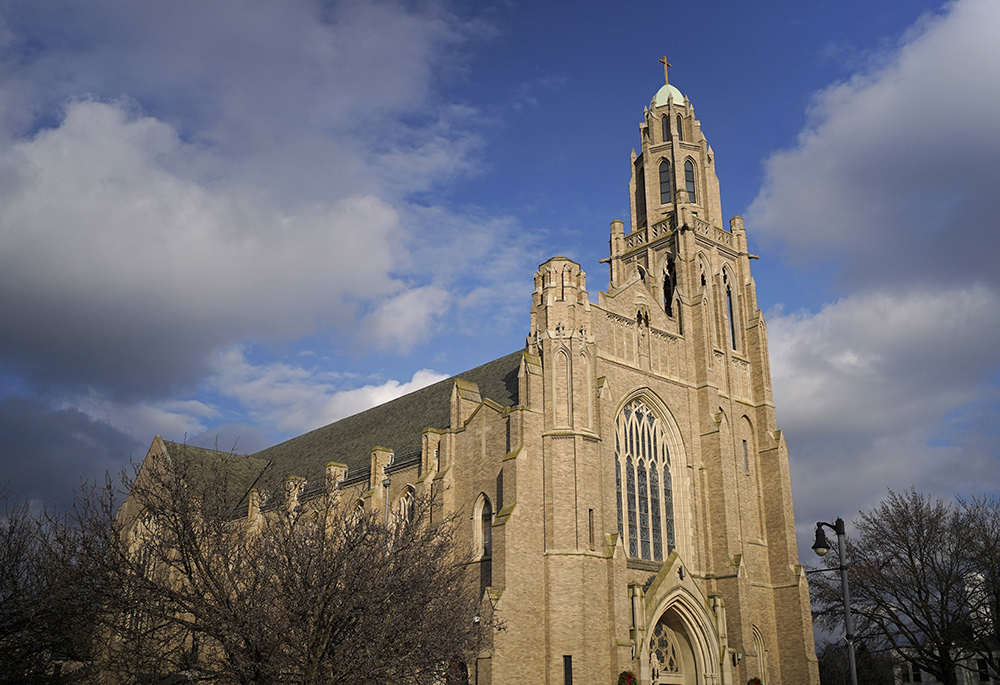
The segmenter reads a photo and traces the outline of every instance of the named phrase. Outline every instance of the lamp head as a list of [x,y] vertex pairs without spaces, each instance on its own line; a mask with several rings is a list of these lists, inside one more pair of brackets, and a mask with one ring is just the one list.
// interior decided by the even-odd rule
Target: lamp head
[[823,557],[828,553],[830,546],[821,525],[817,523],[815,540],[812,548],[819,557]]

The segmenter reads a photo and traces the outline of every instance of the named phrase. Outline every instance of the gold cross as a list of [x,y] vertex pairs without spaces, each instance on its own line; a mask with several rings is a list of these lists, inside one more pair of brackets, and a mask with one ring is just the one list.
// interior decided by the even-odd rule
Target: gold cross
[[664,68],[665,84],[669,84],[668,71],[668,67],[672,66],[667,60],[666,55],[658,61],[664,64]]

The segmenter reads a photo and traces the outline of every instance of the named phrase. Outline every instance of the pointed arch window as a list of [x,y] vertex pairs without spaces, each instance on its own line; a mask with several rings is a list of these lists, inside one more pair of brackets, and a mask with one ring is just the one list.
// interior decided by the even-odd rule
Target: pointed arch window
[[661,122],[661,134],[663,142],[668,142],[670,138],[669,116],[663,116]]
[[415,514],[415,494],[412,488],[407,487],[398,502],[398,515],[399,521],[407,523],[412,522]]
[[482,557],[487,558],[492,556],[492,509],[491,503],[488,498],[485,498],[480,517],[482,548]]
[[692,163],[689,159],[684,166],[686,190],[688,194],[688,201],[691,203],[696,203],[696,192],[694,168]]
[[[661,561],[674,549],[674,517],[669,455],[666,445],[662,423],[641,400],[634,400],[626,404],[616,421],[615,462],[618,490],[623,479],[626,484],[625,497],[618,497],[618,521],[624,521],[627,513],[628,553],[630,557]],[[625,526],[620,523],[620,535]]]
[[682,120],[680,115],[677,115],[676,120],[677,137],[679,141],[684,141],[683,134]]
[[670,165],[667,160],[662,160],[659,166],[660,204],[666,204],[671,202],[671,192]]

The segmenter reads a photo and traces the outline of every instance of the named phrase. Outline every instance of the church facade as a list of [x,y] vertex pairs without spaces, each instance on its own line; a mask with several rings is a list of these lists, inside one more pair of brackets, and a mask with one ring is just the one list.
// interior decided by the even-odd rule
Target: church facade
[[641,147],[631,155],[631,224],[610,223],[609,288],[592,301],[579,264],[557,256],[537,268],[526,347],[498,360],[252,455],[283,483],[287,497],[314,487],[335,488],[358,507],[381,512],[402,511],[414,496],[434,497],[432,516],[463,512],[463,534],[475,551],[482,592],[507,626],[468,669],[476,685],[614,683],[622,671],[633,671],[641,684],[743,684],[756,677],[768,685],[818,683],[806,578],[797,560],[788,455],[773,406],[765,322],[757,303],[742,219],[723,221],[714,154],[686,97],[669,83],[657,91],[640,124]]

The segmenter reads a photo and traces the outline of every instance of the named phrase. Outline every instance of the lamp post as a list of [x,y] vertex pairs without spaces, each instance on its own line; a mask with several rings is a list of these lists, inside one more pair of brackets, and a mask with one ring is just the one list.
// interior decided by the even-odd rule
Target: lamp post
[[389,490],[391,483],[391,479],[388,475],[382,482],[382,485],[384,489],[384,500],[385,522],[386,526],[388,526],[389,520]]
[[839,564],[839,569],[821,569],[825,571],[840,570],[841,578],[845,620],[845,629],[849,660],[851,680],[852,685],[858,685],[856,669],[853,627],[850,609],[850,594],[848,582],[846,559],[846,538],[845,525],[842,518],[838,517],[834,524],[823,522],[817,522],[815,541],[812,548],[818,556],[824,557],[830,549],[830,545],[823,530],[824,526],[835,532],[838,538]]

